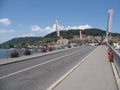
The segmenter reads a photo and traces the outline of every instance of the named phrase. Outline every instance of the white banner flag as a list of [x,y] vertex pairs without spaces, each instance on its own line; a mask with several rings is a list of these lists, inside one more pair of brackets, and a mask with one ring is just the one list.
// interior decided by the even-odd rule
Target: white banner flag
[[57,36],[60,37],[59,27],[58,22],[58,20],[56,20],[55,24],[56,22],[56,24]]
[[80,29],[80,40],[82,40],[82,31]]
[[109,13],[109,17],[108,20],[109,18],[108,25],[108,32],[111,32],[112,21],[113,9],[111,9],[107,12]]

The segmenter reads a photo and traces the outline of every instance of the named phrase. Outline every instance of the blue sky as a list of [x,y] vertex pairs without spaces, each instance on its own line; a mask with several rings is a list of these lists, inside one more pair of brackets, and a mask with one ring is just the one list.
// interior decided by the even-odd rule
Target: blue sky
[[78,28],[82,29],[89,28],[98,28],[106,30],[107,28],[108,9],[113,9],[113,15],[112,26],[111,31],[120,33],[120,0],[0,0],[0,43],[4,42],[13,38],[19,37],[32,36],[43,36],[51,32],[55,31],[55,20],[58,19],[59,23],[59,28],[61,29],[65,29],[67,30],[73,28]]

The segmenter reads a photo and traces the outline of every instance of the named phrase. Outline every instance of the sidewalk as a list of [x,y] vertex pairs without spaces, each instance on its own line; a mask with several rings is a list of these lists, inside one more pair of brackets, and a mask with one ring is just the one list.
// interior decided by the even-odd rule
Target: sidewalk
[[83,63],[81,63],[79,67],[75,70],[67,77],[58,85],[53,89],[56,90],[118,90],[117,83],[116,85],[115,77],[114,77],[111,65],[107,58],[107,48],[104,46],[99,46]]

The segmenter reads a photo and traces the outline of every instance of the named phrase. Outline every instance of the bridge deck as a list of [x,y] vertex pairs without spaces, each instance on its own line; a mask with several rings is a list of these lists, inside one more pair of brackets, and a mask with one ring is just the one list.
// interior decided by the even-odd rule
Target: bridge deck
[[75,70],[66,78],[58,85],[53,89],[56,90],[118,90],[118,89],[114,75],[112,69],[111,64],[108,60],[106,50],[108,49],[104,46],[98,46],[100,47],[96,48],[94,52],[90,55],[89,56],[83,63],[81,63],[79,67]]

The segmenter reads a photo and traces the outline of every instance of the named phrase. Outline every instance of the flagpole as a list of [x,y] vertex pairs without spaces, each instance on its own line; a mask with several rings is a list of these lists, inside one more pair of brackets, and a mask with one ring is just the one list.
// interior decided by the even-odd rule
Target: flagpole
[[107,34],[106,32],[107,36],[106,34],[108,42],[109,42],[109,39],[111,35],[111,33],[112,21],[113,9],[109,9],[108,14],[108,23]]
[[82,30],[79,31],[80,35],[81,44],[83,44],[83,39],[82,34]]
[[56,25],[57,36],[59,37],[59,40],[61,40],[62,46],[63,49],[63,38],[64,37],[60,36],[60,33],[58,21],[57,19],[55,23]]
[[58,22],[58,20],[56,20],[55,24],[56,24],[57,36],[60,37],[59,27]]

